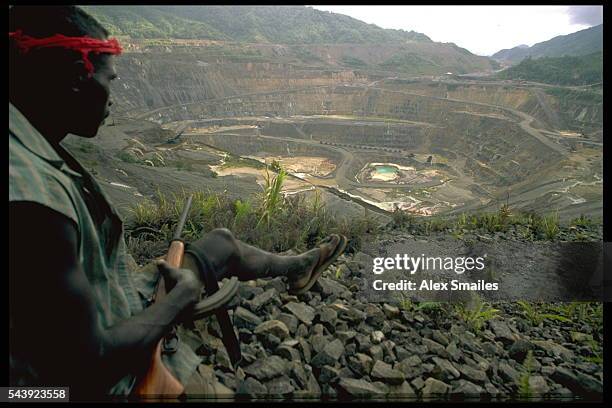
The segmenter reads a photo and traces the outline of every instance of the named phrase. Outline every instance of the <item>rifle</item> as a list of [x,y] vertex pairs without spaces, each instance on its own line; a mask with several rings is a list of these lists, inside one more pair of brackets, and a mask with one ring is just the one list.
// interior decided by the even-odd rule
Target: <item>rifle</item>
[[[183,393],[184,387],[174,376],[164,364],[161,358],[162,344],[166,338],[162,338],[158,343],[152,356],[149,362],[149,366],[146,372],[134,389],[133,393],[138,396],[178,396]],[[190,195],[184,207],[166,256],[166,260],[173,268],[180,268],[182,264],[183,260],[185,245],[180,237],[190,208],[193,196]],[[166,295],[166,291],[164,279],[160,276],[154,300],[162,299]]]

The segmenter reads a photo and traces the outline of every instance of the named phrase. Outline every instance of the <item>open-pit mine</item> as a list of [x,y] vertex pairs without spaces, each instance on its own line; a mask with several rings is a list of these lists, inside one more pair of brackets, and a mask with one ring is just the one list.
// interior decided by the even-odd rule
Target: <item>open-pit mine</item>
[[542,84],[454,76],[399,77],[397,73],[347,69],[336,65],[314,66],[294,61],[291,46],[259,47],[258,57],[252,61],[211,55],[212,45],[203,43],[196,46],[167,42],[163,47],[133,40],[127,43],[126,52],[116,63],[120,78],[113,91],[118,108],[102,130],[97,146],[106,151],[106,160],[92,159],[92,163],[118,201],[126,203],[137,197],[153,194],[154,184],[176,189],[174,178],[190,188],[206,188],[241,195],[259,192],[266,176],[265,165],[277,161],[290,175],[283,188],[286,193],[301,193],[317,188],[350,207],[364,207],[383,214],[398,210],[425,216],[500,207],[501,203],[538,212],[557,210],[563,219],[583,214],[602,215],[602,106],[580,96],[593,91],[576,89],[553,92]]

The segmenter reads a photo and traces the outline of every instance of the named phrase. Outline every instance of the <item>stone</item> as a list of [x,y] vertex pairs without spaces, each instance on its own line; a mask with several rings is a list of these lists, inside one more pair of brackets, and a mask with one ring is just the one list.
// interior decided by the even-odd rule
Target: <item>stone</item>
[[495,335],[495,339],[501,341],[505,346],[509,346],[518,340],[518,336],[512,332],[510,328],[506,322],[502,320],[498,319],[493,319],[488,321],[490,327],[492,331]]
[[544,377],[540,376],[530,376],[528,381],[530,389],[533,394],[542,396],[549,393],[550,389]]
[[386,390],[382,390],[371,383],[367,381],[361,379],[341,378],[338,384],[339,391],[347,394],[351,396],[362,397],[366,397],[374,395],[378,395],[381,396],[385,394]]
[[520,376],[519,372],[507,363],[503,361],[499,363],[498,372],[501,378],[506,381],[510,382],[515,383],[519,380]]
[[433,340],[427,338],[423,338],[422,343],[426,346],[429,353],[436,354],[441,357],[446,359],[451,357],[450,356],[449,354],[446,350],[441,344]]
[[349,340],[353,339],[356,336],[357,332],[353,330],[350,330],[346,331],[336,331],[335,333],[336,337],[345,343]]
[[320,382],[323,383],[328,383],[333,382],[339,378],[339,369],[333,367],[328,365],[324,365],[321,369],[320,373],[318,377]]
[[315,309],[303,303],[291,302],[284,305],[283,309],[288,311],[292,314],[298,319],[302,322],[308,326],[310,326],[315,316]]
[[281,321],[286,325],[289,330],[290,334],[295,334],[296,331],[298,326],[298,319],[294,315],[286,313],[281,313],[278,317],[277,319]]
[[463,377],[470,381],[478,383],[483,383],[487,380],[487,376],[484,371],[475,369],[467,365],[459,365],[458,369]]
[[295,390],[294,386],[291,383],[289,377],[285,376],[282,376],[266,383],[267,388],[270,395],[277,396],[287,396],[292,394]]
[[574,353],[570,350],[565,347],[554,342],[550,340],[533,340],[532,343],[538,348],[542,350],[548,354],[553,356],[558,357],[566,361],[571,361],[574,357]]
[[448,337],[438,330],[433,330],[432,333],[432,339],[440,344],[445,347],[449,345],[449,341]]
[[267,349],[272,350],[276,349],[281,343],[281,339],[273,334],[265,334],[261,342]]
[[378,345],[374,345],[370,347],[369,351],[370,357],[371,355],[374,360],[382,360],[384,357],[382,346]]
[[394,319],[399,317],[400,315],[400,310],[398,307],[390,305],[384,302],[383,307],[383,311],[386,317],[390,319]]
[[254,312],[255,312],[262,308],[265,305],[270,302],[274,301],[275,298],[278,298],[278,294],[277,289],[271,288],[266,290],[262,293],[256,296],[252,299],[244,303]]
[[244,395],[248,396],[252,398],[260,398],[264,397],[268,395],[268,391],[265,385],[264,385],[256,379],[252,377],[248,377],[243,381],[239,382],[236,392],[237,395]]
[[319,353],[329,342],[329,338],[330,337],[319,334],[317,334],[310,337],[310,343],[315,354]]
[[456,382],[450,394],[457,394],[465,396],[471,396],[476,397],[486,393],[484,388],[480,386],[463,379],[461,379]]
[[398,385],[402,384],[405,379],[405,375],[399,370],[393,369],[390,365],[385,363],[381,361],[376,361],[370,373],[370,375],[373,379],[377,379],[389,384]]
[[344,347],[343,343],[338,339],[333,340],[335,341],[330,342],[312,359],[311,364],[316,367],[321,367],[324,365],[333,365],[340,357],[344,351]]
[[365,354],[361,353],[357,353],[348,359],[348,365],[350,369],[358,375],[363,376],[369,375],[371,370],[373,366],[373,361],[371,357]]
[[453,361],[459,361],[461,357],[462,354],[457,345],[454,341],[447,345],[445,349]]
[[342,297],[350,294],[347,288],[343,285],[335,280],[323,277],[320,277],[317,281],[313,287],[313,291],[321,293],[322,298],[326,298],[331,296]]
[[326,306],[322,306],[319,310],[316,315],[316,321],[321,323],[331,332],[335,331],[335,325],[338,318],[338,314],[335,310],[331,308]]
[[291,361],[301,361],[301,357],[300,352],[296,349],[292,347],[285,345],[281,345],[276,349],[275,354],[276,354],[285,359]]
[[382,328],[383,322],[387,319],[385,315],[378,307],[373,304],[368,303],[365,308],[364,312],[366,313],[366,318],[365,322],[370,325],[377,329]]
[[586,374],[578,372],[576,373],[564,367],[557,367],[551,376],[551,379],[557,383],[560,384],[574,392],[582,395],[587,394],[601,394],[603,389],[602,383],[596,379]]
[[388,388],[388,396],[392,398],[403,399],[412,399],[416,398],[416,394],[414,390],[406,380],[402,384],[398,385],[390,385]]
[[396,346],[395,351],[396,356],[398,360],[402,361],[408,358],[413,354],[411,353],[403,347],[399,346]]
[[450,382],[451,380],[456,379],[460,377],[460,373],[453,365],[450,361],[434,356],[432,360],[434,364],[434,367],[432,371],[432,375],[437,379],[444,381]]
[[253,313],[246,309],[240,306],[239,306],[234,310],[233,321],[236,328],[243,328],[251,330],[253,329],[262,323],[262,319]]
[[382,331],[373,331],[370,336],[372,343],[376,345],[376,344],[380,344],[385,338],[385,336]]
[[310,363],[311,359],[311,347],[308,341],[307,342],[304,338],[300,337],[301,338],[298,338],[299,347],[306,363]]
[[419,390],[423,388],[425,384],[424,379],[423,381],[422,377],[417,377],[410,381],[410,383],[415,389]]
[[517,362],[522,363],[525,359],[529,351],[534,349],[534,345],[529,341],[522,339],[518,339],[520,340],[515,341],[512,345],[508,351],[508,355]]
[[425,380],[422,390],[421,390],[423,397],[440,396],[446,395],[451,389],[450,385],[447,384],[437,379],[430,377]]
[[573,331],[570,332],[570,337],[572,341],[572,342],[579,343],[593,341],[593,336],[589,334]]
[[288,366],[285,360],[278,356],[274,355],[265,358],[256,360],[254,363],[244,368],[244,372],[260,380],[267,380],[285,374],[288,370]]
[[283,322],[279,320],[269,320],[258,325],[254,330],[254,334],[265,336],[271,334],[282,340],[289,336],[289,330]]

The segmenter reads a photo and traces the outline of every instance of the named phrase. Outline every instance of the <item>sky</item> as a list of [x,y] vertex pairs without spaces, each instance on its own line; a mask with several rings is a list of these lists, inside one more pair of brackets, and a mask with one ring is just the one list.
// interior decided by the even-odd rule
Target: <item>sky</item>
[[475,54],[489,56],[500,50],[524,44],[531,46],[536,43],[548,40],[556,36],[568,34],[603,23],[603,6],[346,6],[342,6],[311,6],[316,9],[347,15],[370,24],[374,24],[382,28],[412,30],[422,33],[437,42],[453,42]]

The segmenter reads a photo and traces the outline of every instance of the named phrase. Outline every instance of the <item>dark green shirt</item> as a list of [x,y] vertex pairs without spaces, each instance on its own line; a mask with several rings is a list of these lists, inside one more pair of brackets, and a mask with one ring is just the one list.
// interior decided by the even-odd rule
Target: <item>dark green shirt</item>
[[[9,103],[9,202],[33,202],[49,208],[72,220],[77,227],[79,260],[92,288],[99,318],[103,328],[108,328],[143,310],[143,300],[148,298],[153,292],[155,275],[135,272],[131,270],[124,238],[122,222],[96,181],[69,153],[62,149],[61,156],[13,105]],[[165,363],[181,382],[185,383],[202,360],[184,343],[180,342],[176,353],[163,356]],[[135,376],[127,375],[110,390],[110,394],[128,394],[135,383]],[[19,361],[10,355],[11,367],[30,367],[29,370],[18,372],[13,369],[11,375],[24,375],[24,385],[28,383],[27,372],[36,371],[25,361]]]

